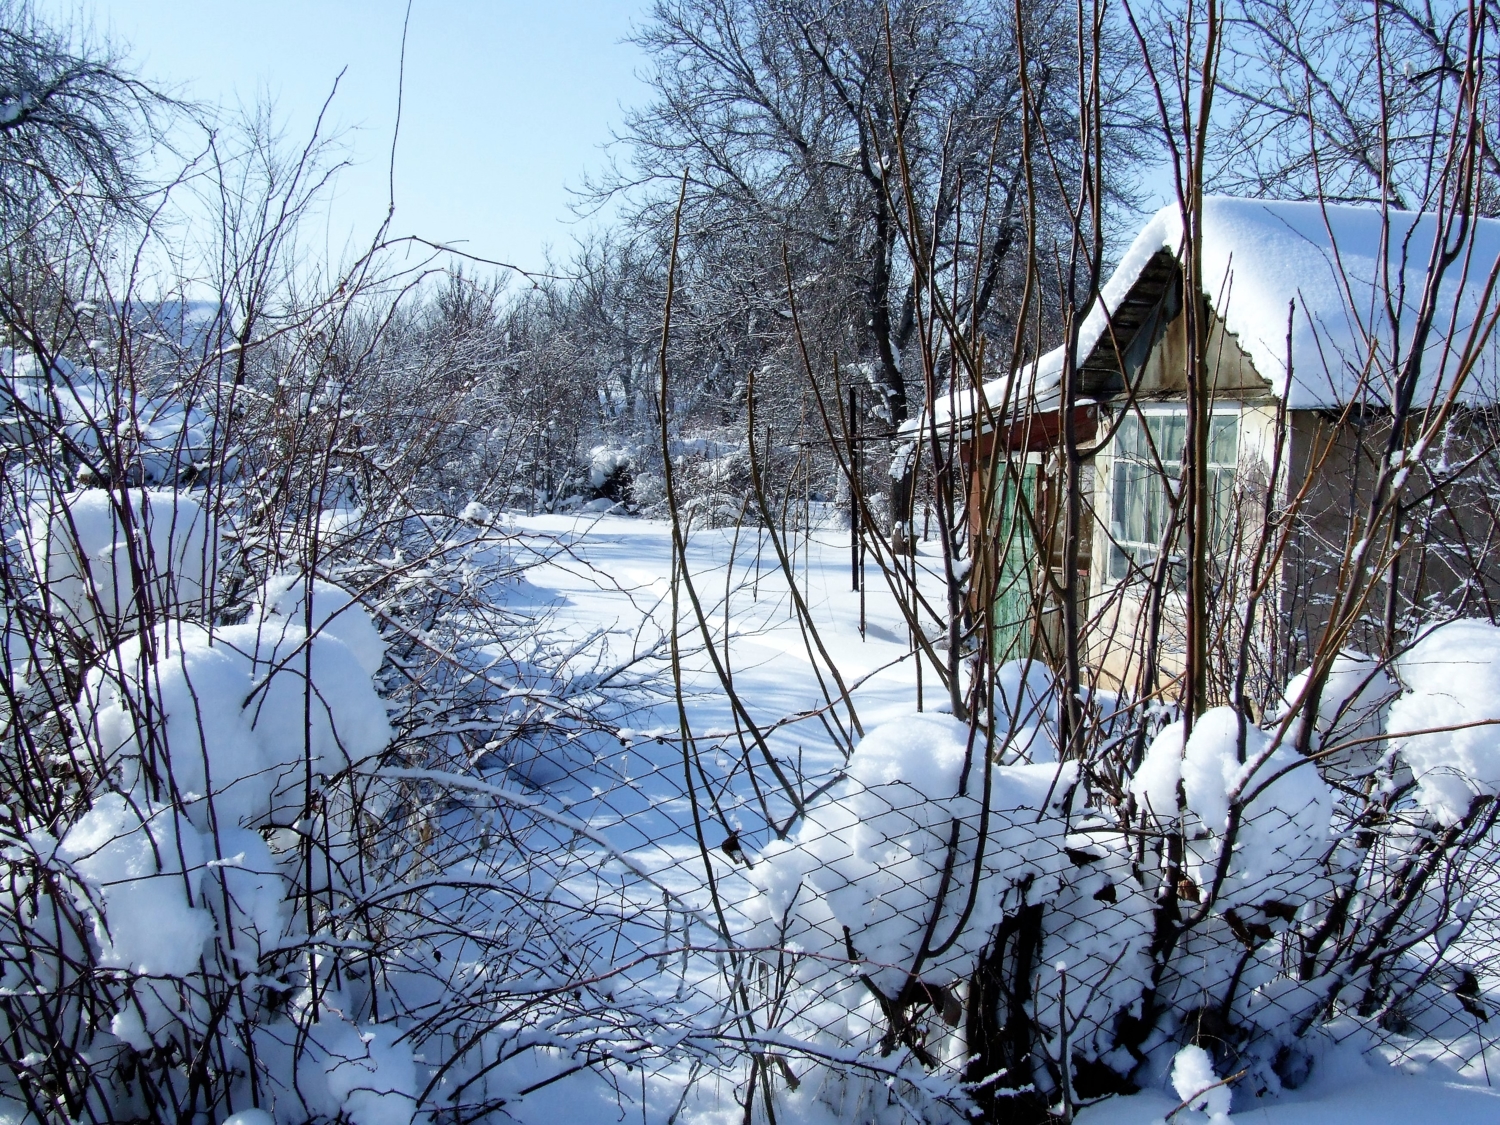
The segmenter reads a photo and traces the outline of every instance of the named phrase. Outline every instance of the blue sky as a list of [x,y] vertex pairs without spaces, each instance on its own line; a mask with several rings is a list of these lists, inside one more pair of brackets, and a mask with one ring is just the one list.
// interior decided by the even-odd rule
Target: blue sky
[[[627,106],[644,100],[645,90],[635,75],[645,61],[635,46],[622,41],[645,10],[648,0],[413,0],[408,40],[401,131],[396,163],[397,233],[415,233],[437,240],[459,240],[475,254],[538,269],[548,243],[564,255],[579,227],[573,222],[568,189],[605,163],[603,147]],[[43,10],[82,21],[127,47],[143,75],[197,100],[231,107],[271,96],[291,140],[305,137],[341,69],[347,67],[331,112],[357,165],[340,178],[329,231],[335,244],[369,232],[386,211],[388,150],[396,110],[403,0],[44,0]]]

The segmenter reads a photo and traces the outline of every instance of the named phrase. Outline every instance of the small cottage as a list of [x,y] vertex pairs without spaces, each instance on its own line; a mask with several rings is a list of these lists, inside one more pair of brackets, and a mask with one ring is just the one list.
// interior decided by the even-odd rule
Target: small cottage
[[[1235,648],[1234,622],[1254,583],[1261,585],[1262,672],[1280,683],[1316,646],[1369,505],[1371,485],[1388,445],[1392,404],[1405,385],[1417,407],[1451,400],[1454,406],[1437,460],[1444,470],[1414,489],[1412,531],[1391,567],[1386,596],[1366,607],[1354,644],[1378,651],[1379,635],[1435,608],[1493,618],[1500,610],[1500,482],[1492,471],[1500,345],[1494,330],[1500,220],[1443,223],[1439,217],[1348,206],[1211,198],[1203,210],[1201,307],[1207,324],[1206,376],[1212,398],[1207,440],[1215,607],[1224,618],[1214,643]],[[971,524],[1001,546],[991,561],[978,560],[976,589],[994,590],[1002,656],[1056,656],[1057,575],[1071,567],[1087,662],[1116,684],[1137,684],[1151,634],[1160,673],[1181,667],[1181,537],[1173,518],[1187,433],[1187,324],[1181,218],[1174,206],[1147,222],[1080,325],[1071,429],[1083,459],[1080,476],[1085,513],[1074,559],[1060,547],[1058,503],[1061,349],[1045,356],[1019,377],[996,380],[967,401],[938,407],[939,420],[955,433],[965,467]],[[1269,530],[1282,546],[1251,575],[1244,546]],[[1435,312],[1424,338],[1416,339],[1423,303]],[[1438,253],[1452,260],[1428,293]]]

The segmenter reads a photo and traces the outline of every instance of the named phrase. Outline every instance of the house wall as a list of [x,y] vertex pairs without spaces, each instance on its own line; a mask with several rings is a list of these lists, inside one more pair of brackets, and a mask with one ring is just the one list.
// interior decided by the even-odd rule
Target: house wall
[[[1410,506],[1403,523],[1405,544],[1395,558],[1396,599],[1391,607],[1389,571],[1383,569],[1362,606],[1345,645],[1367,652],[1382,651],[1391,608],[1398,633],[1408,635],[1424,621],[1458,615],[1495,619],[1500,612],[1500,486],[1493,453],[1495,420],[1491,412],[1460,411],[1452,419],[1441,450],[1413,470],[1404,493]],[[1385,414],[1349,412],[1345,417],[1319,411],[1292,412],[1288,481],[1305,482],[1300,499],[1288,489],[1288,500],[1297,499],[1299,509],[1282,574],[1283,631],[1280,661],[1288,674],[1306,666],[1320,642],[1342,580],[1341,571],[1350,548],[1363,536],[1378,470],[1391,430]],[[1426,468],[1433,464],[1448,467],[1436,481]]]
[[[1089,662],[1112,687],[1140,688],[1148,650],[1153,648],[1159,677],[1171,678],[1181,674],[1185,649],[1185,604],[1180,592],[1167,591],[1154,603],[1143,583],[1114,583],[1109,573],[1113,448],[1107,443],[1094,458],[1087,608]],[[1277,411],[1269,387],[1233,336],[1209,310],[1207,365],[1217,409],[1233,405],[1239,416],[1236,483],[1236,516],[1241,542],[1261,526],[1277,435]],[[1156,332],[1137,369],[1124,374],[1142,405],[1186,402],[1187,320],[1180,312]],[[1244,601],[1242,591],[1251,577],[1219,560],[1215,605],[1221,607],[1213,638],[1226,657],[1237,648],[1235,622],[1241,618],[1230,608]],[[1122,396],[1100,420],[1099,432],[1104,435],[1127,402]],[[1279,613],[1279,588],[1272,591],[1270,613]]]
[[[1256,567],[1273,571],[1257,603],[1247,693],[1269,705],[1317,647],[1342,582],[1341,565],[1366,516],[1390,424],[1380,412],[1284,411],[1236,339],[1210,312],[1208,365],[1217,406],[1233,405],[1239,416],[1234,512],[1235,535],[1213,563],[1209,696],[1217,702],[1230,699]],[[1405,522],[1407,538],[1396,568],[1395,622],[1402,634],[1441,614],[1500,618],[1500,467],[1500,410],[1459,414],[1449,428],[1439,464],[1465,467],[1460,479],[1436,485],[1415,469],[1405,494],[1419,498]],[[1086,534],[1076,566],[1084,580],[1084,658],[1108,686],[1139,689],[1148,651],[1157,660],[1158,685],[1182,673],[1186,613],[1181,593],[1168,590],[1154,603],[1145,583],[1114,583],[1109,574],[1113,449],[1108,443],[1084,467]],[[1179,311],[1176,316],[1149,318],[1124,355],[1126,368],[1115,385],[1130,385],[1142,406],[1185,401],[1187,322]],[[1383,649],[1389,590],[1385,574],[1365,576],[1375,583],[1345,644],[1369,652]],[[1057,606],[1043,605],[1034,655],[1051,660],[1060,649],[1055,633]],[[1126,398],[1101,401],[1096,433],[1104,441]],[[1267,534],[1273,548],[1257,565],[1254,546]],[[1045,487],[1037,503],[1044,517],[1054,509]],[[1267,505],[1279,516],[1266,532]],[[1066,560],[1050,557],[1054,569],[1068,565]]]

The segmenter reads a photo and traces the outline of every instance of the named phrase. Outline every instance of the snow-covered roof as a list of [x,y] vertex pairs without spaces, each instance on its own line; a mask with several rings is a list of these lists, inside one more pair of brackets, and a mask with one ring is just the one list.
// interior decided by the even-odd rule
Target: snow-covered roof
[[[1358,206],[1209,197],[1203,206],[1203,287],[1217,316],[1271,387],[1293,409],[1337,408],[1356,398],[1386,403],[1409,346],[1439,228],[1436,216]],[[1458,257],[1445,276],[1437,298],[1433,330],[1425,348],[1419,403],[1437,386],[1450,387],[1467,358],[1476,323],[1474,364],[1459,396],[1467,402],[1500,400],[1500,340],[1486,332],[1500,295],[1490,291],[1491,276],[1500,260],[1500,220],[1473,220]],[[1080,325],[1078,359],[1081,366],[1105,339],[1108,323],[1161,252],[1179,258],[1184,244],[1180,211],[1174,205],[1155,214],[1141,230]],[[1058,348],[1021,373],[1021,387],[1010,390],[1010,401],[1041,403],[1056,396],[1064,352]],[[936,406],[939,421],[968,416],[975,405],[972,394]],[[984,385],[985,401],[998,408],[1012,381],[1010,375]],[[1293,305],[1290,378],[1286,364],[1288,309]],[[1399,308],[1393,327],[1386,296]]]

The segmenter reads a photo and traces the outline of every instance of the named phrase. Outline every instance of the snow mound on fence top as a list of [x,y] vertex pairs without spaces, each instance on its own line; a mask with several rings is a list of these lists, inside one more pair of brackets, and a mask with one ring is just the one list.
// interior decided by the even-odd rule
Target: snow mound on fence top
[[[1182,722],[1171,723],[1155,737],[1129,789],[1162,825],[1177,825],[1180,816],[1189,835],[1187,874],[1201,888],[1214,880],[1223,840],[1229,833],[1232,808],[1240,810],[1232,860],[1219,901],[1224,908],[1263,905],[1266,901],[1297,902],[1313,897],[1319,882],[1322,854],[1327,847],[1333,810],[1332,793],[1311,762],[1287,744],[1274,744],[1272,736],[1227,707],[1218,707],[1199,717],[1184,746]],[[1177,791],[1180,781],[1187,810],[1179,814]]]
[[[28,545],[33,572],[69,621],[98,635],[130,623],[132,617],[148,610],[155,616],[182,616],[197,608],[211,590],[218,536],[211,517],[190,494],[181,491],[132,489],[85,489],[32,508]],[[154,575],[143,591],[138,589],[134,577],[140,570]]]
[[1434,628],[1396,660],[1396,672],[1407,690],[1390,705],[1387,726],[1393,747],[1414,773],[1417,803],[1440,823],[1447,826],[1462,819],[1476,797],[1500,794],[1500,628],[1481,620],[1458,620]]
[[[860,742],[850,760],[846,780],[810,809],[792,839],[770,844],[752,876],[760,889],[755,943],[786,944],[824,959],[825,968],[847,959],[850,944],[872,983],[888,996],[898,995],[913,967],[921,979],[942,984],[969,974],[990,930],[1016,903],[1016,887],[1030,885],[1032,902],[1048,895],[1064,862],[1065,819],[1059,814],[1074,782],[1074,765],[990,767],[988,808],[982,743],[970,749],[969,727],[946,715],[919,712],[881,726]],[[948,949],[915,964],[928,930],[933,934],[928,953],[947,943]],[[940,895],[955,827],[957,843],[945,894]],[[941,897],[936,925],[929,927],[930,915]],[[965,794],[958,795],[970,759]]]

